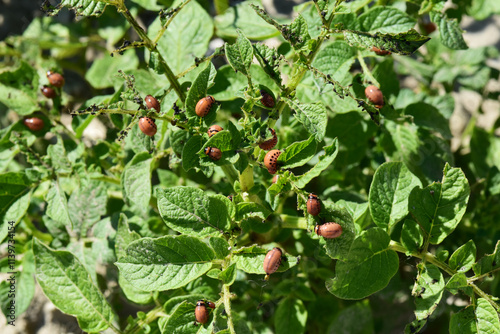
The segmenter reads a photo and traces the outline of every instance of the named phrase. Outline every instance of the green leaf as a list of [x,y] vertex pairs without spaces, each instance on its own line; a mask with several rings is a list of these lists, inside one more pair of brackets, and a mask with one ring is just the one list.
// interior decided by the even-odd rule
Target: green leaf
[[351,333],[368,334],[375,333],[374,328],[374,322],[371,308],[367,299],[356,303],[343,309],[338,312],[335,319],[329,327],[328,334],[339,333]]
[[407,32],[396,34],[382,34],[378,33],[372,34],[358,31],[344,30],[344,35],[346,42],[353,46],[371,49],[374,46],[382,50],[388,50],[394,53],[404,55],[411,55],[420,47],[427,42],[430,38],[421,35],[412,29]]
[[309,42],[311,38],[309,34],[307,23],[300,13],[289,26],[282,26],[281,32],[284,38],[290,42],[293,47],[296,51],[307,51],[309,48]]
[[404,113],[407,115],[412,115],[414,123],[420,127],[439,132],[444,138],[448,139],[452,138],[451,132],[450,130],[449,121],[443,117],[435,107],[425,103],[420,102],[418,103],[410,104],[405,108]]
[[416,297],[415,300],[416,308],[415,312],[416,320],[407,326],[404,333],[416,333],[423,327],[428,319],[437,307],[442,297],[444,286],[444,280],[441,272],[439,268],[431,264],[426,264],[420,263],[418,266],[419,273],[412,292],[412,295]]
[[237,30],[238,34],[238,38],[234,44],[225,46],[225,51],[227,59],[229,63],[235,71],[239,71],[249,77],[249,72],[250,66],[253,60],[253,49],[251,43],[240,30]]
[[482,258],[476,263],[472,267],[476,277],[479,276],[484,275],[494,270],[500,266],[500,241],[497,241],[494,252],[491,254],[486,255]]
[[113,86],[114,77],[118,75],[119,70],[125,71],[137,68],[139,61],[137,56],[135,50],[126,50],[123,54],[112,57],[108,54],[105,54],[103,58],[98,59],[93,62],[90,68],[86,71],[85,78],[93,87],[99,89],[111,87]]
[[477,301],[477,306],[475,311],[477,319],[477,329],[478,333],[487,333],[496,334],[500,333],[500,324],[498,314],[495,309],[490,303],[489,301],[483,298],[479,298]]
[[209,139],[202,147],[197,153],[199,154],[200,153],[204,154],[204,151],[206,147],[214,147],[219,148],[222,152],[236,149],[234,147],[234,145],[232,139],[232,134],[227,130],[222,130],[217,133],[211,137]]
[[227,267],[224,271],[223,271],[218,274],[218,279],[222,281],[224,284],[229,286],[233,284],[236,278],[236,264],[234,263]]
[[385,231],[379,228],[372,228],[363,232],[354,241],[345,262],[337,262],[335,270],[337,276],[325,282],[329,292],[342,299],[362,299],[386,287],[390,280],[398,271],[399,263],[398,254],[389,248],[390,237]]
[[213,249],[215,252],[216,256],[218,259],[222,259],[226,257],[226,256],[230,254],[230,247],[228,243],[224,238],[216,237],[211,237],[209,240],[210,245]]
[[124,201],[129,205],[132,205],[145,215],[148,212],[151,195],[151,164],[153,159],[148,152],[143,152],[135,155],[133,158],[125,167],[121,175],[121,182]]
[[467,277],[463,272],[459,272],[451,277],[446,284],[445,288],[451,292],[452,294],[456,294],[461,290],[462,290],[467,293],[467,295],[471,296],[475,295],[472,287],[468,285],[467,278]]
[[467,206],[470,190],[468,182],[463,172],[458,168],[452,168],[446,164],[443,174],[442,182],[432,184],[423,189],[416,188],[410,193],[408,205],[411,213],[420,225],[425,231],[430,242],[434,244],[439,244],[454,230],[464,215]]
[[[27,310],[35,294],[34,265],[34,259],[32,251],[30,250],[23,254],[22,266],[22,270],[18,271],[13,275],[9,273],[4,273],[4,280],[0,284],[0,308],[4,315],[6,316],[7,322],[14,321],[19,318],[19,316]],[[9,267],[9,271],[14,273],[14,270]],[[10,304],[13,300],[16,304]],[[15,287],[11,286],[12,282]]]
[[180,288],[207,272],[212,266],[211,261],[215,259],[215,255],[211,248],[206,245],[203,241],[193,237],[182,235],[180,236],[167,236],[154,239],[150,238],[143,238],[132,243],[127,248],[127,255],[119,260],[116,264],[120,271],[129,282],[135,287],[145,291],[160,291]]
[[[207,51],[209,43],[213,35],[214,27],[212,20],[206,10],[197,1],[191,1],[174,18],[158,41],[157,48],[165,61],[176,75],[184,71],[195,63],[195,57],[203,57]],[[155,39],[157,34],[161,28],[161,21],[158,17],[147,29],[148,35],[151,39]]]
[[254,54],[259,62],[262,68],[276,83],[279,87],[282,84],[281,73],[279,69],[280,61],[280,56],[278,52],[275,48],[271,48],[264,44],[260,43],[252,44],[254,50]]
[[219,198],[208,196],[203,190],[189,187],[173,187],[166,189],[157,189],[158,209],[167,226],[180,233],[201,237],[214,236],[220,236],[221,233],[230,229],[230,221],[227,207]]
[[[215,68],[213,64],[209,62],[206,68],[202,71],[199,74],[194,81],[189,90],[186,99],[186,111],[187,115],[193,117],[197,117],[195,110],[196,105],[199,100],[207,96],[207,91],[211,82],[212,77],[215,72]],[[211,113],[214,114],[215,106],[213,104],[211,111],[205,118],[209,117]]]
[[61,226],[71,226],[73,229],[73,223],[71,220],[68,208],[67,198],[64,192],[61,188],[58,181],[54,180],[51,187],[46,195],[45,200],[47,203],[46,215],[56,222]]
[[294,116],[299,122],[303,124],[306,129],[310,134],[315,135],[317,142],[322,141],[325,135],[328,118],[326,109],[324,105],[320,103],[310,104],[303,104],[293,100],[285,99],[291,109],[295,110]]
[[54,251],[35,238],[33,242],[33,252],[35,257],[36,273],[37,282],[41,287],[45,295],[50,299],[53,304],[63,312],[75,316],[77,319],[80,327],[83,331],[92,332],[99,332],[107,329],[113,320],[114,316],[113,311],[97,287],[92,280],[85,268],[75,256],[69,252],[65,251]]
[[336,41],[329,44],[319,51],[312,64],[316,68],[325,74],[329,74],[337,81],[343,81],[346,75],[348,74],[351,67],[355,60],[356,50],[343,41]]
[[398,222],[408,214],[408,197],[411,191],[416,187],[421,187],[422,183],[416,176],[412,174],[402,162],[389,162],[381,165],[376,171],[371,184],[369,195],[370,211],[374,222],[381,228],[386,230],[391,228]]
[[300,334],[305,333],[307,319],[308,317],[308,313],[306,308],[301,300],[295,298],[289,297],[281,300],[276,310],[274,317],[274,325],[276,330],[275,334]]
[[230,7],[222,14],[215,17],[215,26],[217,35],[224,39],[233,38],[233,39],[237,37],[237,29],[241,29],[244,34],[250,39],[255,40],[264,40],[279,35],[279,30],[263,21],[251,6],[252,2],[246,1]]
[[424,237],[423,233],[418,224],[414,221],[410,219],[406,219],[403,224],[401,235],[401,242],[407,250],[407,254],[418,250],[423,245]]
[[[20,220],[26,212],[30,203],[32,183],[24,173],[17,173],[12,172],[8,173],[0,174],[0,241],[2,241]],[[9,224],[9,222],[14,222],[14,224]]]
[[[322,244],[328,256],[334,259],[338,259],[347,261],[349,257],[349,251],[356,236],[356,229],[352,218],[348,211],[344,208],[335,203],[335,204],[329,201],[322,201],[322,210],[320,214],[321,220],[327,222],[334,222],[340,224],[342,227],[342,234],[340,237],[332,239],[325,239],[321,237],[316,237],[320,239],[320,244]],[[314,218],[310,215],[309,217],[311,225],[314,224]]]
[[[265,274],[263,267],[263,262],[266,255],[270,249],[266,249],[256,246],[252,246],[250,247],[244,247],[237,250],[233,251],[231,258],[232,262],[237,264],[237,268],[247,273],[256,274]],[[285,271],[294,266],[298,264],[299,260],[298,258],[293,256],[287,255],[283,252],[282,260],[277,272],[281,272]]]
[[185,301],[177,306],[166,320],[161,326],[162,333],[179,333],[194,334],[205,328],[202,328],[208,324],[202,325],[200,329],[192,324],[196,321],[195,314],[195,305],[194,305]]
[[460,272],[465,272],[469,271],[472,267],[476,260],[476,247],[472,239],[467,242],[467,243],[459,247],[451,256],[449,260],[449,265],[451,269]]
[[71,164],[68,158],[68,155],[65,149],[62,138],[63,137],[57,136],[57,141],[55,144],[47,146],[47,154],[50,158],[51,163],[52,165],[58,173],[70,173],[72,169]]
[[438,25],[442,44],[451,49],[458,50],[469,49],[463,38],[462,31],[456,19],[448,19],[445,15],[440,13],[432,12],[431,15],[431,20]]
[[58,6],[55,6],[55,10],[49,12],[49,15],[53,16],[58,14],[59,10],[64,7],[68,7],[69,9],[74,10],[77,15],[84,16],[100,16],[104,11],[107,5],[106,2],[99,0],[61,0]]
[[20,115],[29,115],[38,109],[37,96],[39,78],[37,72],[27,63],[21,60],[19,67],[15,68],[3,68],[0,72],[0,102],[6,105],[8,108],[13,110]]
[[253,202],[241,202],[236,205],[236,217],[235,215],[236,220],[240,220],[247,219],[251,217],[257,217],[263,220],[265,220],[272,212],[265,207],[257,203]]
[[126,254],[126,249],[130,243],[140,239],[140,235],[134,231],[130,231],[126,215],[120,212],[120,217],[118,223],[115,242],[115,252],[118,259],[123,258]]
[[80,232],[82,235],[86,235],[86,231],[102,217],[106,214],[107,192],[104,184],[96,180],[93,180],[85,185],[82,185],[72,193],[68,202],[68,208],[71,220],[73,223],[73,229]]
[[186,172],[195,167],[200,168],[199,157],[197,153],[200,151],[203,146],[203,140],[201,136],[192,136],[186,143],[183,148],[182,153],[182,167]]
[[335,159],[337,155],[338,151],[338,141],[336,137],[333,142],[330,146],[326,146],[323,148],[325,152],[324,155],[321,155],[317,164],[307,171],[305,174],[298,176],[297,180],[293,181],[296,187],[300,189],[304,188],[312,179],[318,176],[325,170],[326,170]]
[[493,0],[476,0],[471,3],[468,13],[478,21],[482,21],[486,19],[493,14],[500,14],[500,2]]
[[461,310],[457,313],[452,314],[450,319],[449,332],[451,334],[473,334],[478,333],[477,330],[478,330],[474,311],[474,307],[471,305]]
[[301,166],[305,164],[315,155],[317,143],[313,140],[315,139],[314,135],[311,135],[308,140],[293,143],[283,150],[283,153],[278,157],[278,161],[279,165],[283,168],[293,168]]
[[398,9],[393,7],[374,6],[369,10],[362,14],[358,18],[365,31],[373,33],[373,32],[390,33],[401,33],[411,29],[416,25],[416,20]]

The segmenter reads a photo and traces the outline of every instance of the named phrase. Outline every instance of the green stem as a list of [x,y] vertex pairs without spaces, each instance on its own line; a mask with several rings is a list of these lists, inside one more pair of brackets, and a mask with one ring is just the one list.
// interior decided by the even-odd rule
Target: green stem
[[222,170],[226,176],[233,187],[234,187],[234,183],[237,179],[238,181],[238,172],[232,164],[228,164],[230,165],[224,165],[220,166]]
[[231,334],[236,334],[234,327],[232,316],[231,305],[231,295],[229,287],[229,285],[224,284],[223,287],[224,302],[224,306],[227,316],[227,323]]
[[362,68],[364,73],[375,86],[380,87],[380,83],[377,81],[368,68],[365,62],[361,52],[359,49],[357,57],[360,64]]
[[280,215],[281,221],[282,221],[280,226],[283,228],[303,229],[307,229],[308,228],[307,219],[303,217],[293,216],[282,214]]
[[144,30],[133,17],[130,12],[123,3],[118,4],[117,7],[118,11],[121,12],[137,33],[140,37],[149,51],[157,53],[159,62],[167,77],[173,89],[174,89],[181,100],[184,101],[186,97],[184,92],[181,88],[180,84],[172,71],[161,54],[156,47],[157,44],[149,38]]

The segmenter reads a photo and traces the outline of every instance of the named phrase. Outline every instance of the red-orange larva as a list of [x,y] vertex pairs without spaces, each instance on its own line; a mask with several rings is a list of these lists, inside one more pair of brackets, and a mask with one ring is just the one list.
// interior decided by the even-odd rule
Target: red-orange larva
[[209,136],[210,137],[211,137],[217,133],[223,130],[223,128],[218,125],[214,125],[210,126],[210,127],[207,132]]
[[215,102],[215,99],[211,96],[207,96],[201,99],[200,99],[196,105],[195,110],[196,114],[200,117],[205,117],[209,112],[212,106]]
[[37,117],[32,117],[30,118],[25,118],[23,122],[24,122],[25,126],[29,128],[30,130],[34,131],[38,131],[44,128],[44,121],[41,119]]
[[277,150],[270,150],[266,155],[264,159],[264,164],[268,170],[269,174],[274,174],[277,172],[278,166],[277,162],[278,158],[281,153],[281,151]]
[[153,108],[158,112],[160,112],[160,105],[157,99],[155,98],[151,95],[147,95],[145,98],[146,105],[148,110]]
[[195,315],[196,321],[200,323],[200,324],[204,324],[208,322],[209,316],[209,312],[207,309],[206,304],[203,300],[199,300],[196,305],[195,311]]
[[324,224],[315,226],[315,233],[320,236],[324,238],[329,239],[337,238],[342,235],[343,230],[341,225],[337,223],[331,222],[329,222]]
[[318,196],[312,193],[309,196],[306,204],[308,213],[314,216],[316,216],[320,213],[321,209],[321,204],[319,199]]
[[141,117],[139,121],[139,127],[142,132],[146,135],[151,137],[155,135],[157,131],[157,127],[154,120],[148,117]]
[[275,130],[271,128],[269,128],[273,136],[274,137],[270,139],[259,144],[259,147],[264,150],[270,150],[276,146],[278,139]]
[[51,87],[47,86],[43,86],[41,89],[42,94],[46,97],[52,99],[56,96],[56,94],[55,90]]
[[261,102],[265,107],[272,108],[275,106],[275,101],[272,95],[265,90],[260,90],[261,98]]
[[391,53],[390,51],[386,50],[382,50],[374,46],[371,50],[376,53],[376,54],[381,56],[390,55]]
[[282,254],[282,250],[280,248],[276,247],[275,247],[267,253],[265,258],[264,259],[263,264],[263,268],[266,274],[266,278],[267,280],[268,276],[276,272],[279,267],[281,263]]
[[208,156],[213,160],[216,161],[221,159],[222,155],[222,154],[221,150],[215,147],[206,147],[204,153]]
[[384,104],[383,94],[379,88],[373,85],[369,85],[371,86],[366,87],[365,92],[366,97],[378,108],[381,108]]
[[65,84],[65,80],[63,76],[60,74],[49,70],[46,74],[50,84],[54,86],[59,88],[63,86]]
[[211,302],[212,301],[207,301],[206,303],[208,307],[209,307],[213,309],[215,309],[216,306],[215,303]]

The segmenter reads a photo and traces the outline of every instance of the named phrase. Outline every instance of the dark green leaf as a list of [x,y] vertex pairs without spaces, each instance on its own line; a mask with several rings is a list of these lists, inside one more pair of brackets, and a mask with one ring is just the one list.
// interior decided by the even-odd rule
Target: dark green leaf
[[362,47],[370,49],[374,46],[382,50],[386,50],[403,55],[410,55],[416,51],[420,47],[427,42],[430,38],[421,35],[412,29],[407,32],[396,34],[381,34],[377,33],[373,34],[358,31],[344,30],[344,36],[346,40],[351,46]]

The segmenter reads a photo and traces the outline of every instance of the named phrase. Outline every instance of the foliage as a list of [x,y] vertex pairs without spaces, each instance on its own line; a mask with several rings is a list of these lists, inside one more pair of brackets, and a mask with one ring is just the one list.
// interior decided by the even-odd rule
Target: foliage
[[[258,1],[229,5],[229,1],[215,0],[214,9],[204,1],[102,0],[61,0],[55,8],[45,2],[47,17],[35,18],[21,36],[11,36],[0,44],[0,108],[2,112],[0,136],[0,240],[7,246],[1,249],[2,255],[16,254],[16,263],[0,260],[2,272],[17,271],[16,317],[26,311],[33,297],[35,281],[59,310],[75,317],[82,331],[126,333],[373,333],[403,332],[500,333],[498,294],[500,257],[500,178],[499,141],[493,130],[479,127],[471,120],[458,146],[452,150],[450,122],[455,103],[452,93],[466,90],[478,92],[484,99],[498,99],[499,93],[486,89],[487,82],[500,76],[489,60],[500,55],[493,47],[469,49],[458,24],[467,13],[480,21],[500,11],[495,0],[453,1],[458,6],[445,8],[444,1],[313,1],[295,7],[297,14],[293,20],[272,18]],[[276,182],[264,164],[266,152],[258,146],[271,138],[269,128],[276,130],[280,152]],[[64,74],[67,83],[52,100],[43,96],[39,88],[49,84],[46,71]],[[278,270],[265,281],[263,263],[269,250],[278,246],[284,251]],[[342,236],[329,240],[313,233],[315,225],[334,221],[342,226]],[[206,324],[194,324],[196,302],[201,299],[215,302]],[[364,94],[367,85],[376,85],[384,93],[384,106],[374,106]],[[158,130],[152,138],[143,134],[136,124],[145,115],[155,120]],[[196,115],[197,102],[209,94],[216,100],[206,118]],[[320,215],[309,215],[305,205],[311,191],[321,199]],[[70,9],[77,15],[75,22],[66,26],[50,16]],[[0,282],[2,312],[7,315],[9,282]],[[42,118],[44,126],[36,131],[22,124],[25,116]],[[92,138],[87,134],[97,120],[106,127],[102,138]],[[147,110],[144,99],[149,94],[160,101],[161,111]],[[224,128],[209,138],[207,128],[216,123]],[[137,315],[126,318],[123,303],[136,309]],[[217,147],[222,156],[215,160],[204,152]],[[261,100],[264,91],[274,98],[274,107]],[[377,55],[373,48],[385,51],[388,55]],[[262,42],[274,37],[274,44]]]

